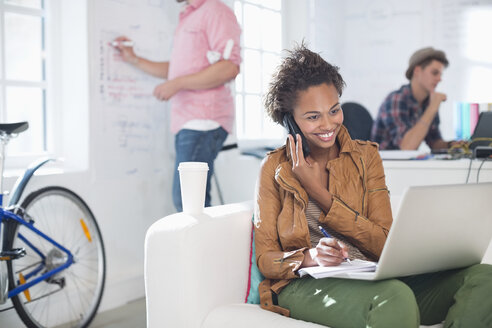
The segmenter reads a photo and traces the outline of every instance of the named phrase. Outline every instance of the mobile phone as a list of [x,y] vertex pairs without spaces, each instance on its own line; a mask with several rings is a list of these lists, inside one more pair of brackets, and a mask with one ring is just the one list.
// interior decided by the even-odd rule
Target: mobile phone
[[307,140],[301,131],[294,119],[292,114],[288,113],[290,114],[285,114],[283,121],[283,126],[287,129],[288,133],[292,135],[296,141],[296,134],[300,134],[302,141],[302,148],[304,156],[305,157],[309,156],[310,151]]

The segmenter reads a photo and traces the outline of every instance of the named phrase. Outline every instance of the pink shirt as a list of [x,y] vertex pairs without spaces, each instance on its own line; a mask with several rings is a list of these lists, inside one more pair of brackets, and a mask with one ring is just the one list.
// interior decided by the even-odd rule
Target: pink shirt
[[[234,43],[229,60],[238,65],[241,61],[240,52],[240,35],[241,31],[233,11],[219,0],[196,0],[191,4],[184,8],[179,17],[179,23],[175,32],[168,76],[169,79],[199,72],[211,65],[207,58],[207,52],[212,51],[218,52],[222,56],[228,40],[232,39]],[[185,123],[191,120],[213,120],[220,124],[226,131],[231,132],[234,119],[234,100],[228,86],[223,85],[212,89],[200,90],[183,90],[174,95],[171,99],[171,129],[173,133],[177,133]]]

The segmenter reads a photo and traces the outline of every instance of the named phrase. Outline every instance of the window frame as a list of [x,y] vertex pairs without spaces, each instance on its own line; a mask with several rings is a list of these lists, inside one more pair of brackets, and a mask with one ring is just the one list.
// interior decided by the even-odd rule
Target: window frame
[[[287,133],[283,130],[284,133],[275,138],[266,137],[264,133],[265,125],[269,119],[266,114],[263,104],[264,91],[266,86],[264,84],[268,84],[270,80],[263,81],[264,72],[263,61],[262,59],[264,54],[270,54],[276,56],[280,59],[282,58],[282,49],[285,47],[282,41],[280,52],[263,49],[261,40],[258,48],[245,46],[244,36],[242,34],[241,41],[241,55],[243,59],[241,72],[236,79],[235,97],[236,105],[236,137],[241,148],[247,148],[266,147],[275,148],[283,144]],[[247,92],[244,70],[245,51],[258,51],[260,60],[260,67],[259,74],[261,78],[261,83],[259,92]],[[252,138],[242,133],[247,129],[245,118],[248,112],[245,107],[245,103],[247,96],[254,96],[259,98],[261,106],[261,115],[263,119],[259,122],[260,126],[261,136]],[[280,14],[280,26],[281,32],[279,37],[284,40],[283,16],[284,6],[283,1],[279,0],[281,6],[279,10],[262,5],[259,1],[255,2],[246,0],[233,0],[235,14],[237,15],[236,8],[236,3],[241,3],[241,17],[237,17],[241,27],[244,33],[243,25],[245,16],[244,9],[244,5],[250,5],[258,8],[261,10],[269,10]],[[241,97],[242,101],[238,104],[237,97]],[[241,86],[241,90],[236,89],[239,82]],[[241,121],[237,119],[241,116]],[[242,126],[238,126],[241,122]]]
[[[33,162],[46,157],[63,160],[51,165],[47,171],[53,172],[53,167],[58,173],[88,170],[89,164],[89,85],[90,66],[88,57],[89,53],[88,0],[81,1],[67,2],[63,0],[41,0],[42,9],[25,8],[21,6],[6,4],[1,0],[0,5],[0,26],[4,27],[4,9],[7,8],[26,13],[42,13],[44,17],[43,27],[44,31],[43,42],[44,64],[43,81],[37,82],[15,81],[15,85],[39,87],[44,90],[43,112],[44,123],[44,149],[40,151],[12,154],[7,152],[5,167],[5,176],[14,176]],[[0,119],[5,122],[6,104],[5,92],[6,88],[5,69],[5,38],[3,30],[0,37]],[[11,142],[16,142],[15,137]]]
[[[48,109],[50,89],[47,69],[48,65],[48,47],[46,42],[49,38],[47,24],[47,9],[45,5],[45,1],[41,0],[41,9],[12,4],[6,4],[3,0],[0,4],[0,25],[3,31],[0,36],[0,47],[1,51],[0,58],[0,117],[3,122],[6,122],[7,112],[7,89],[10,87],[18,87],[35,88],[41,91],[42,97],[40,106],[42,111],[41,115],[42,119],[40,123],[42,127],[42,150],[10,154],[7,146],[7,152],[8,156],[7,167],[15,167],[24,165],[33,160],[42,156],[46,156],[49,154],[48,137]],[[23,16],[41,18],[40,32],[42,33],[41,38],[41,52],[45,54],[41,64],[42,74],[41,79],[37,81],[18,80],[8,79],[6,75],[6,54],[5,15],[11,13]],[[11,141],[15,143],[15,138]]]

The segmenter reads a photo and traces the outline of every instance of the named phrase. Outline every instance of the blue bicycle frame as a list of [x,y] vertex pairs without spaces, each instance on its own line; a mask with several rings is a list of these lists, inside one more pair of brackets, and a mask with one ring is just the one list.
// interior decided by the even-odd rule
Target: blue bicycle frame
[[67,249],[33,226],[33,223],[27,221],[10,210],[16,208],[26,186],[36,170],[52,159],[43,159],[33,163],[33,164],[28,167],[23,176],[19,177],[14,186],[7,210],[2,208],[3,202],[3,195],[0,193],[0,234],[2,225],[6,221],[11,220],[23,225],[62,251],[67,255],[67,261],[62,265],[55,268],[28,282],[27,281],[39,273],[45,266],[45,255],[26,238],[20,233],[18,233],[17,238],[21,239],[24,243],[40,256],[41,261],[39,265],[23,276],[25,277],[26,283],[18,286],[8,292],[8,299],[24,291],[34,285],[53,276],[59,272],[69,267],[73,262],[73,254]]
[[[62,265],[45,273],[40,276],[13,289],[8,292],[8,299],[22,292],[41,281],[42,281],[69,267],[73,262],[73,256],[70,251],[58,243],[42,232],[35,228],[32,224],[27,222],[15,214],[7,210],[0,209],[0,221],[6,220],[13,220],[23,225],[55,246],[67,254],[67,261]],[[26,281],[40,272],[45,266],[44,260],[45,256],[42,252],[28,241],[20,232],[17,237],[26,243],[34,252],[38,254],[43,261],[35,268],[30,272],[24,276]]]

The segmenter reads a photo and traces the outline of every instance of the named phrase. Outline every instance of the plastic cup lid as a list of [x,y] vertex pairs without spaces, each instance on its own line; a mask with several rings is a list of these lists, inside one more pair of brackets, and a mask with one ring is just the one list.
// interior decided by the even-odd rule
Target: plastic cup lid
[[205,162],[181,162],[180,164],[179,162],[178,170],[184,170],[182,169],[189,170],[208,170],[208,164]]

